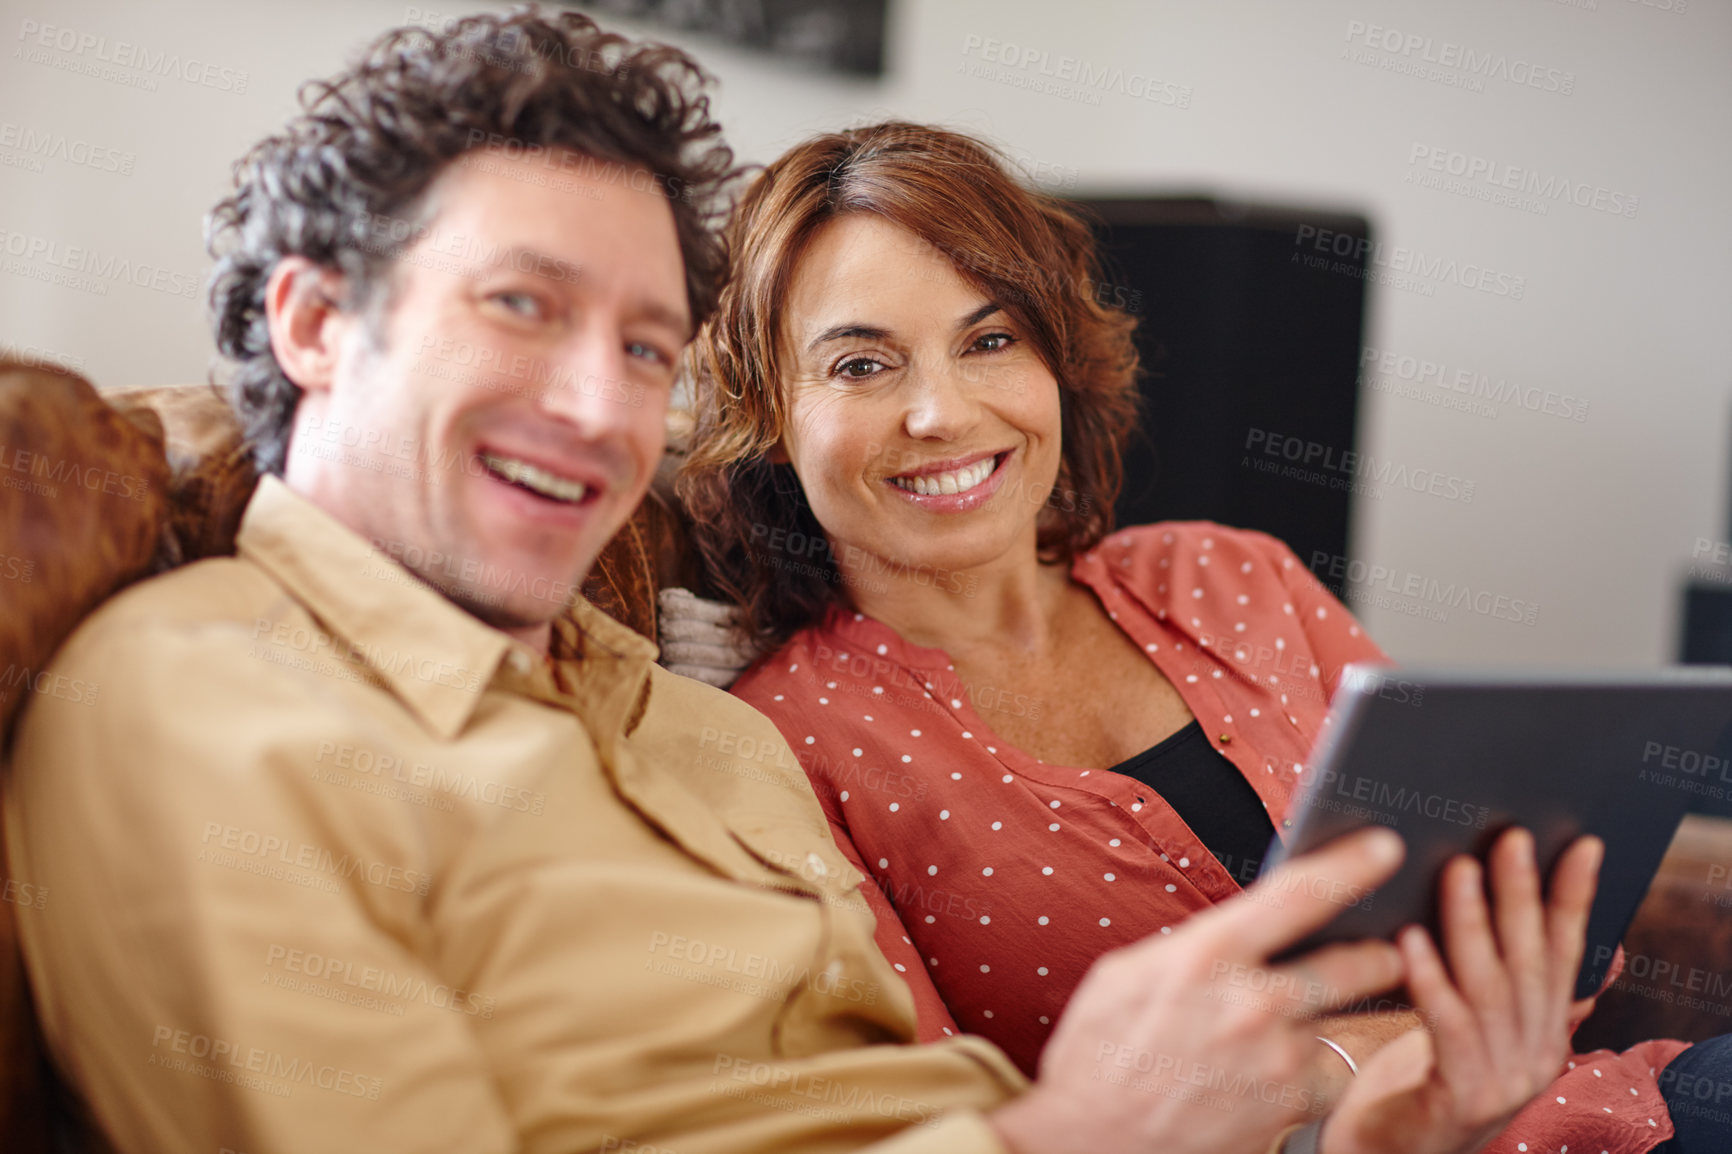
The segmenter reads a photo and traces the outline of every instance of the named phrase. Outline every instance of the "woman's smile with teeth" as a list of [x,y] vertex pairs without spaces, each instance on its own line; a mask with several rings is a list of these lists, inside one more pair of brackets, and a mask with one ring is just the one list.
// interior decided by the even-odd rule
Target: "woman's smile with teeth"
[[913,476],[894,476],[889,479],[900,488],[924,496],[951,495],[967,492],[985,481],[995,470],[998,459],[996,455],[987,457],[969,466],[944,473]]

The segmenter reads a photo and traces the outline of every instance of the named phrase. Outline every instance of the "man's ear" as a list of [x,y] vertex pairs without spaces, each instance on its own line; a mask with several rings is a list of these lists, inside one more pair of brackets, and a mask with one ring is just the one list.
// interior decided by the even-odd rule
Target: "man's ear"
[[304,391],[328,391],[334,378],[341,344],[351,318],[340,309],[345,286],[342,276],[301,256],[293,255],[279,260],[266,285],[265,308],[273,354],[288,379]]

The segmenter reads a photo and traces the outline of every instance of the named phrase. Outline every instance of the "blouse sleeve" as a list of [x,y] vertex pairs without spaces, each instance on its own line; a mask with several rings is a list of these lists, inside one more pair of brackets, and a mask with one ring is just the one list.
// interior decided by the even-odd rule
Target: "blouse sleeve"
[[1310,647],[1326,696],[1333,697],[1345,665],[1355,662],[1384,665],[1394,664],[1358,623],[1352,614],[1305,566],[1286,544],[1273,537],[1261,535],[1268,559],[1279,569],[1295,615]]
[[922,1043],[944,1040],[961,1032],[948,1008],[942,1000],[918,952],[894,908],[877,882],[875,872],[864,864],[837,810],[836,804],[825,789],[817,789],[817,793],[826,813],[834,842],[848,861],[865,876],[862,891],[876,919],[875,942],[892,966],[907,982],[915,1002],[917,1038]]

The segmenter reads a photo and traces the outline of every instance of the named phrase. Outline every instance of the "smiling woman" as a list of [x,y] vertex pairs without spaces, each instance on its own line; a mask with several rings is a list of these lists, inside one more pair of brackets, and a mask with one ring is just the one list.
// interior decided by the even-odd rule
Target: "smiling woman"
[[[1062,202],[1021,189],[983,145],[943,131],[895,123],[814,139],[774,163],[748,193],[731,229],[740,264],[694,349],[700,421],[681,484],[716,584],[741,605],[764,659],[733,690],[779,723],[810,774],[843,843],[900,909],[885,915],[879,945],[911,975],[929,1029],[985,1032],[1030,1072],[1065,1000],[1096,957],[1229,897],[1253,876],[1298,781],[1330,692],[1347,661],[1383,658],[1346,612],[1276,540],[1220,526],[1170,523],[1109,535],[1136,368],[1129,316],[1098,304],[1093,235]],[[776,542],[824,542],[817,564],[783,565]]]
[[[768,166],[729,225],[734,276],[693,347],[698,426],[680,483],[714,586],[737,603],[761,658],[732,690],[776,722],[814,784],[842,853],[869,878],[879,947],[911,985],[923,1037],[981,1033],[1033,1075],[1068,1002],[1102,956],[1235,899],[1282,830],[1345,665],[1386,660],[1349,613],[1278,539],[1207,522],[1168,522],[1114,531],[1111,521],[1136,367],[1129,316],[1101,305],[1092,234],[1065,204],[1021,187],[988,149],[967,137],[901,122],[815,137]],[[1600,1053],[1558,1079],[1488,1150],[1649,1148],[1659,1137],[1646,1120],[1665,1111],[1654,1073],[1681,1044],[1649,1042],[1622,1055]],[[1358,1067],[1399,1038],[1398,1055],[1426,1042],[1412,1011],[1381,1005],[1323,1018],[1300,1081],[1320,1111],[1339,1098]]]
[[[946,283],[966,286],[967,303],[941,319],[965,345],[946,355],[946,371],[1005,398],[1036,399],[1020,385],[1030,370],[1055,380],[1064,398],[1050,445],[1057,470],[1043,485],[1020,460],[1014,496],[1037,516],[1039,553],[1050,560],[1069,559],[1104,534],[1119,481],[1119,443],[1135,422],[1137,357],[1131,316],[1099,304],[1086,288],[1102,280],[1097,252],[1087,226],[1057,199],[1023,193],[984,145],[964,136],[892,123],[817,139],[778,160],[745,194],[729,234],[738,257],[718,306],[728,315],[693,346],[698,424],[680,495],[703,531],[697,540],[719,588],[745,608],[752,640],[764,651],[777,646],[828,605],[842,569],[815,577],[806,566],[763,564],[753,544],[777,529],[823,539],[825,531],[796,486],[790,490],[778,452],[789,397],[750,385],[794,374],[813,382],[822,373],[851,389],[886,371],[903,380],[926,365],[902,365],[883,347],[890,334],[880,322],[850,312],[844,297],[835,316],[801,313],[787,333],[779,325],[795,278],[821,275],[799,259],[812,247],[856,264],[882,262],[898,280],[879,287],[929,307],[928,287]],[[943,474],[970,464],[891,437],[860,443],[884,478],[904,474],[904,491],[947,486]]]

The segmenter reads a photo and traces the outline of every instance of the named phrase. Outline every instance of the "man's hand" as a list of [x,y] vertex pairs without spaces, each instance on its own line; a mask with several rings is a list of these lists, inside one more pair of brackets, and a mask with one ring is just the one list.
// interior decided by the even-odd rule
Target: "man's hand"
[[1372,829],[1341,839],[1319,851],[1293,859],[1243,894],[1189,919],[1170,936],[1156,935],[1101,957],[1077,990],[1043,1053],[1036,1087],[991,1117],[1010,1147],[1031,1154],[1162,1150],[1163,1154],[1219,1154],[1223,1151],[1261,1151],[1282,1126],[1321,1110],[1308,1067],[1319,1047],[1312,1018],[1395,985],[1403,976],[1400,955],[1391,944],[1373,941],[1326,947],[1294,962],[1272,966],[1267,959],[1322,925],[1392,874],[1402,856],[1402,843],[1390,830]]
[[1386,1047],[1367,1063],[1323,1127],[1321,1154],[1365,1154],[1400,1150],[1410,1154],[1456,1154],[1479,1149],[1556,1076],[1567,1056],[1573,991],[1603,848],[1597,839],[1581,839],[1566,852],[1555,872],[1550,903],[1543,906],[1531,835],[1515,829],[1501,837],[1490,857],[1495,911],[1486,907],[1479,865],[1470,859],[1458,858],[1445,869],[1440,904],[1449,971],[1425,931],[1411,926],[1400,939],[1409,990],[1432,1030],[1409,1034]]

